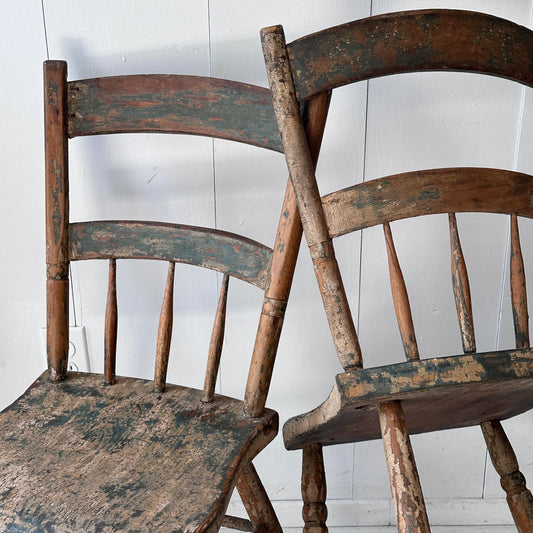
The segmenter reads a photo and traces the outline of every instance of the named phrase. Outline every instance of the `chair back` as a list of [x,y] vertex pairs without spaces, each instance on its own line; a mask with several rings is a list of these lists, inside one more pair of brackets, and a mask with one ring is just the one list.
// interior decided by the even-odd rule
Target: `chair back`
[[301,231],[291,187],[287,189],[275,243],[272,248],[240,235],[216,229],[153,221],[101,220],[72,223],[69,216],[69,181],[68,152],[69,140],[75,137],[120,133],[158,133],[199,135],[236,141],[278,152],[282,149],[269,92],[266,88],[214,78],[174,75],[132,75],[67,81],[67,64],[62,61],[45,61],[44,68],[46,167],[47,320],[47,347],[50,375],[53,380],[64,380],[67,374],[69,299],[69,262],[93,259],[109,260],[109,281],[105,320],[105,382],[112,385],[115,381],[118,311],[117,305],[116,262],[122,259],[149,259],[169,262],[168,274],[161,312],[157,339],[154,380],[156,390],[163,391],[165,387],[173,320],[173,292],[175,263],[184,263],[217,271],[224,275],[210,343],[204,389],[206,402],[213,398],[223,342],[229,277],[238,278],[264,291],[264,300],[246,388],[246,411],[253,416],[259,416],[264,408],[299,244]]
[[384,177],[343,189],[321,197],[305,133],[309,118],[301,118],[300,108],[320,98],[328,98],[334,88],[378,77],[417,71],[466,71],[507,78],[529,87],[533,86],[533,31],[515,23],[486,14],[455,10],[425,10],[394,13],[358,20],[311,34],[286,45],[281,25],[262,29],[263,48],[277,116],[284,143],[285,154],[333,338],[341,365],[347,372],[363,365],[361,349],[336,259],[332,241],[335,237],[375,225],[383,225],[388,256],[392,293],[404,349],[407,360],[417,360],[419,355],[407,292],[389,224],[400,219],[438,213],[448,213],[452,264],[452,282],[464,351],[468,353],[476,350],[468,275],[459,237],[455,212],[504,213],[510,215],[512,304],[517,348],[529,347],[527,299],[517,217],[533,217],[530,198],[533,181],[529,175],[511,171],[481,168],[450,168],[425,170]]

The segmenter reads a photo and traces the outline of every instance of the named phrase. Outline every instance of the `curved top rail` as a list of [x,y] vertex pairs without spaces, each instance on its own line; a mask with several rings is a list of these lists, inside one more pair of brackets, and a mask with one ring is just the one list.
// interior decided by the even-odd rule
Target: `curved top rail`
[[243,83],[207,77],[151,74],[104,77],[68,82],[68,137],[111,133],[152,132],[181,133],[215,137],[242,142],[280,152],[283,151],[271,99],[270,91],[265,88]]
[[218,271],[238,278],[264,289],[267,283],[272,253],[271,249],[257,242],[239,235],[223,231],[199,227],[176,224],[153,222],[121,221],[93,221],[73,223],[69,225],[69,260],[106,259],[112,258],[125,259],[156,259],[191,264]]
[[354,82],[396,73],[439,70],[468,71],[504,77],[533,87],[533,31],[508,20],[482,13],[458,10],[416,10],[378,15],[329,28],[294,41],[288,45],[289,55],[298,99],[303,100],[321,92]]
[[327,227],[331,237],[335,237],[368,227],[406,218],[432,214],[454,212],[483,212],[512,214],[533,218],[533,177],[518,172],[486,168],[462,167],[460,168],[446,168],[409,172],[368,181],[324,196],[322,200]]

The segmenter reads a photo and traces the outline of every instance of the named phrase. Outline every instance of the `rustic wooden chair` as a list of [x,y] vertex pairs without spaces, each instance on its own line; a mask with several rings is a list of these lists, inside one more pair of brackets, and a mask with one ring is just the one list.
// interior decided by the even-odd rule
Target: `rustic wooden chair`
[[[200,77],[169,75],[136,75],[68,81],[65,61],[45,61],[44,70],[46,165],[47,310],[47,349],[49,368],[17,401],[0,414],[0,530],[5,531],[152,531],[213,532],[224,526],[245,531],[282,531],[251,459],[275,437],[278,427],[277,412],[264,408],[302,229],[290,185],[287,190],[275,244],[272,249],[237,234],[206,228],[155,222],[111,221],[69,222],[68,139],[88,135],[136,132],[159,132],[201,135],[239,141],[279,152],[283,151],[268,89],[235,82]],[[169,267],[158,332],[154,381],[114,376],[117,328],[116,260],[132,258],[168,261]],[[185,263],[223,272],[223,281],[208,355],[204,390],[165,384],[172,328],[174,263]],[[105,322],[105,375],[67,372],[69,261],[109,259],[109,282]],[[265,291],[244,401],[214,393],[224,334],[228,282],[231,275]],[[236,485],[250,519],[225,517],[226,507]]]
[[[332,89],[374,77],[423,70],[471,71],[507,78],[533,87],[533,32],[514,23],[484,14],[449,10],[426,10],[380,15],[330,28],[286,44],[281,25],[262,29],[262,40],[274,105],[284,145],[284,151],[335,346],[344,371],[336,377],[331,395],[313,411],[290,419],[283,428],[286,448],[303,450],[302,486],[306,532],[326,532],[326,486],[321,448],[326,445],[383,438],[399,532],[430,531],[409,434],[480,424],[494,465],[500,476],[515,521],[521,531],[533,531],[533,500],[499,420],[509,418],[533,407],[533,354],[530,347],[524,270],[516,217],[532,217],[533,177],[516,172],[474,168],[453,168],[419,171],[376,179],[320,197],[305,127],[323,127]],[[420,360],[406,289],[393,241],[390,224],[396,220],[437,213],[449,213],[451,252],[451,274],[464,354]],[[364,369],[362,355],[332,244],[332,238],[375,225],[383,225],[387,250],[393,300],[407,362]],[[496,212],[510,215],[512,305],[517,349],[476,354],[468,276],[457,229],[455,212]]]

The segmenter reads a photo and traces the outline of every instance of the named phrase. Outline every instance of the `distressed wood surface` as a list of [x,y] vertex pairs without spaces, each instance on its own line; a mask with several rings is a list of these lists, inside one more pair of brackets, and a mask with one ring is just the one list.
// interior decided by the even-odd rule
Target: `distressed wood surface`
[[[245,393],[246,408],[248,414],[260,413],[264,406],[271,381],[273,365],[279,341],[302,235],[302,226],[292,183],[288,180],[282,210],[279,221],[270,273],[270,284],[266,290]],[[303,111],[306,135],[309,142],[311,159],[314,165],[317,163],[330,101],[328,93],[307,101]]]
[[208,136],[243,142],[281,152],[281,143],[272,107],[270,93],[267,89],[243,83],[204,77],[175,75],[157,75],[153,74],[106,77],[75,81],[68,84],[69,111],[68,133],[70,137],[108,133],[137,132],[180,133]]
[[321,444],[311,443],[303,447],[302,452],[302,483],[301,483],[303,503],[303,509],[302,513],[304,521],[303,533],[327,533],[328,529],[326,525],[326,521],[328,513],[326,504],[327,488],[322,448]]
[[520,533],[533,533],[533,496],[526,486],[526,480],[520,471],[516,456],[500,422],[493,420],[480,424],[486,441],[492,462],[496,470],[501,477],[501,484],[506,493],[508,503],[515,522]]
[[224,338],[228,290],[229,284],[229,276],[225,275],[223,279],[212,332],[208,352],[208,356],[207,365],[204,383],[204,402],[210,402],[213,400],[218,373]]
[[45,145],[46,220],[47,306],[47,357],[51,379],[60,380],[66,376],[68,359],[68,323],[69,309],[68,256],[68,228],[69,212],[68,189],[68,151],[65,143],[67,124],[66,116],[67,104],[66,80],[67,72],[66,63],[57,61],[45,63],[44,72]]
[[518,222],[516,215],[511,215],[511,239],[510,237],[511,247],[510,276],[512,306],[514,327],[516,343],[516,348],[527,348],[530,346],[529,335],[529,322],[527,296],[525,273],[520,241]]
[[395,508],[398,533],[429,533],[430,529],[420,482],[412,448],[404,417],[401,403],[396,400],[379,405],[379,418],[392,493]]
[[315,167],[300,114],[300,106],[295,96],[292,73],[288,61],[284,34],[281,26],[275,26],[261,30],[261,37],[269,82],[272,93],[273,104],[284,145],[284,153],[297,200],[307,243],[309,248],[337,354],[342,367],[347,370],[362,366],[362,356],[349,305],[322,209],[320,195],[315,177]]
[[250,462],[243,470],[237,484],[237,488],[242,501],[250,518],[251,523],[253,527],[250,531],[257,533],[282,533],[282,529],[274,510],[263,485],[252,462]]
[[424,170],[404,173],[368,181],[324,196],[322,200],[326,220],[329,232],[334,237],[368,227],[406,218],[440,213],[477,212],[504,213],[533,218],[533,206],[530,199],[533,194],[533,178],[529,175],[512,171],[483,168],[462,167]]
[[[326,401],[311,412],[290,419],[284,426],[285,446],[290,449],[374,439],[383,436],[396,508],[398,531],[430,531],[408,434],[465,426],[508,417],[533,408],[533,357],[524,340],[527,323],[523,269],[517,239],[516,215],[533,218],[532,176],[495,169],[455,168],[418,171],[377,179],[320,197],[317,181],[300,119],[306,101],[343,85],[390,74],[430,70],[452,70],[476,72],[505,77],[533,87],[533,31],[490,15],[454,10],[423,10],[374,16],[318,32],[286,45],[282,26],[265,27],[261,33],[266,65],[287,162],[336,349],[346,373],[337,376],[335,386]],[[452,213],[449,217],[452,254],[452,277],[465,355],[419,361],[404,281],[393,244],[389,223],[400,219],[437,213]],[[360,350],[349,350],[357,341],[335,256],[331,238],[380,224],[384,225],[394,302],[408,362],[375,368],[363,368]],[[518,350],[475,354],[472,308],[467,273],[454,213],[466,211],[504,213],[512,215],[511,236],[513,303]]]
[[94,259],[122,258],[139,259],[155,259],[192,264],[219,271],[241,279],[264,289],[267,283],[272,254],[272,249],[252,240],[236,234],[218,230],[177,224],[133,221],[95,221],[71,224],[69,235],[69,257],[71,261]]
[[[151,531],[216,532],[222,526],[225,510],[237,480],[252,521],[228,519],[225,524],[256,531],[280,531],[279,522],[250,461],[277,433],[277,414],[264,409],[301,235],[301,224],[289,185],[274,250],[243,236],[214,229],[166,223],[134,221],[94,221],[69,223],[68,200],[68,137],[129,132],[183,133],[229,139],[280,152],[282,148],[268,89],[213,78],[155,75],[125,76],[66,82],[66,62],[48,60],[45,65],[47,231],[48,345],[51,378],[64,381],[55,388],[44,376],[17,402],[0,415],[3,476],[0,480],[0,529],[14,531]],[[173,280],[176,261],[211,269],[224,273],[223,291],[214,329],[210,363],[212,377],[216,376],[223,336],[223,326],[229,276],[237,277],[266,291],[252,366],[260,366],[260,379],[248,385],[246,402],[225,398],[208,391],[207,403],[204,392],[165,384],[172,327]],[[117,330],[116,259],[161,259],[171,263],[161,312],[156,355],[154,382],[115,377]],[[105,325],[105,376],[66,374],[68,339],[68,261],[110,259]]]
[[172,335],[173,324],[174,294],[175,263],[170,261],[169,265],[163,300],[160,314],[157,337],[156,352],[156,358],[154,376],[154,383],[155,389],[159,392],[163,392],[165,388]]
[[472,307],[469,279],[465,260],[460,241],[455,213],[450,213],[449,218],[451,261],[451,270],[453,291],[463,348],[464,353],[476,352],[476,348]]
[[295,77],[295,85],[298,100],[303,100],[317,93],[347,84],[375,77],[397,73],[431,70],[446,70],[469,71],[493,74],[522,82],[533,87],[533,34],[529,29],[512,22],[491,15],[458,10],[420,10],[381,15],[355,21],[321,31],[292,42],[288,48],[290,61]]
[[203,391],[168,385],[164,395],[153,391],[153,382],[119,377],[114,387],[104,386],[100,375],[72,374],[60,384],[51,383],[44,374],[25,394],[1,414],[0,455],[2,505],[0,509],[0,528],[4,531],[26,531],[43,530],[71,532],[166,531],[211,531],[215,524],[218,530],[233,487],[244,465],[276,435],[278,415],[268,409],[261,418],[244,417],[242,401],[216,395],[212,404],[203,404]]
[[401,400],[405,415],[407,427],[410,434],[475,425],[487,420],[509,418],[533,408],[533,350],[512,350],[505,351],[451,356],[399,363],[380,367],[358,369],[354,372],[339,374],[336,378],[333,390],[322,404],[310,412],[289,419],[284,425],[283,432],[285,444],[288,449],[298,449],[310,442],[319,442],[325,445],[376,439],[381,437],[376,406],[387,401]]
[[109,271],[108,290],[105,315],[104,340],[104,377],[106,384],[111,385],[115,383],[116,363],[116,350],[117,344],[118,322],[117,290],[116,285],[116,260],[112,258],[109,262]]
[[395,248],[390,225],[386,222],[383,226],[384,230],[387,252],[392,296],[405,355],[408,360],[419,360],[419,354],[409,301],[407,290]]

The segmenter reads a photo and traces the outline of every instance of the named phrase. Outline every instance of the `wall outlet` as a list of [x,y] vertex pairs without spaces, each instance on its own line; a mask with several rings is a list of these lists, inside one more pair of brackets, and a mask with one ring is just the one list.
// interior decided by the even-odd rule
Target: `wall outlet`
[[[90,372],[90,366],[85,327],[83,326],[71,326],[69,329],[69,343],[68,366],[68,371]],[[47,362],[46,345],[46,328],[41,328],[41,338],[44,357]]]

